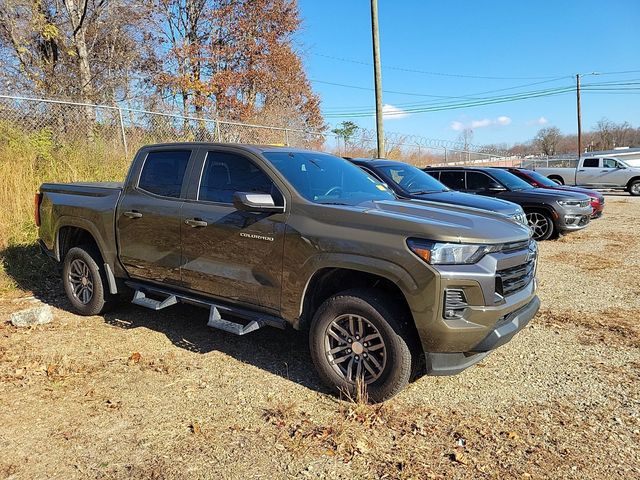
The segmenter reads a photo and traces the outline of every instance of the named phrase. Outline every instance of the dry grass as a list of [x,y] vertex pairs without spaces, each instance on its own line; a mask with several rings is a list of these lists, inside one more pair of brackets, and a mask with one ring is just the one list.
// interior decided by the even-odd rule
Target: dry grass
[[[35,241],[37,233],[33,218],[33,198],[40,185],[45,182],[99,181],[122,180],[127,170],[130,160],[124,156],[120,146],[102,142],[97,137],[91,144],[73,145],[64,145],[56,143],[51,131],[47,129],[28,133],[22,131],[5,122],[0,123],[0,206],[0,295],[13,293],[22,286],[14,278],[42,274],[43,260],[37,256],[31,256],[31,265],[16,265],[14,254],[20,250],[31,250],[34,254],[37,250],[31,247]],[[6,273],[12,266],[22,270],[22,273]]]

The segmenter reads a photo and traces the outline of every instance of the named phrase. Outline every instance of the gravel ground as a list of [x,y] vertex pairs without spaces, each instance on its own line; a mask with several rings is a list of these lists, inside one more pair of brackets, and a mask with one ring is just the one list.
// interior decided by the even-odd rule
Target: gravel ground
[[[640,328],[637,324],[640,288],[636,273],[640,262],[640,199],[607,194],[606,214],[584,231],[542,244],[538,276],[543,310],[529,327],[478,365],[454,377],[424,377],[392,401],[375,407],[341,400],[327,394],[311,368],[305,339],[301,334],[265,329],[240,338],[206,328],[207,313],[191,307],[153,313],[130,305],[104,317],[78,317],[67,312],[62,292],[54,289],[42,298],[54,308],[54,323],[25,330],[0,323],[0,478],[443,478],[640,478]],[[0,298],[0,319],[39,300]]]

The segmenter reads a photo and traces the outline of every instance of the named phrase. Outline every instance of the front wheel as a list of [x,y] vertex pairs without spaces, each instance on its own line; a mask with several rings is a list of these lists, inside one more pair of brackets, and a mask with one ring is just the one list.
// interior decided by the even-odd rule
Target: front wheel
[[635,180],[630,184],[628,189],[629,193],[633,196],[640,196],[640,180]]
[[553,235],[554,230],[554,226],[552,218],[548,213],[539,211],[530,211],[526,213],[528,224],[532,232],[532,236],[536,241],[547,240]]
[[412,338],[406,333],[404,313],[384,297],[382,292],[356,289],[340,293],[326,300],[316,312],[310,328],[310,350],[314,364],[323,382],[336,391],[348,393],[352,398],[356,396],[359,384],[365,384],[369,401],[381,402],[392,397],[401,391],[409,382],[417,356],[411,353]]

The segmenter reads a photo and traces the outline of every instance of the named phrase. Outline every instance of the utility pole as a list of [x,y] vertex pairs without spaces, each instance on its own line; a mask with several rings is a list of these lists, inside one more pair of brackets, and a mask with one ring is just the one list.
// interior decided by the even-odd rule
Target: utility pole
[[577,102],[577,140],[578,156],[578,160],[580,160],[582,151],[581,125],[581,112],[580,89],[580,74],[576,74],[576,92],[577,98],[576,96]]
[[372,29],[373,49],[374,71],[375,94],[376,112],[377,151],[378,158],[384,158],[385,154],[384,141],[383,114],[382,107],[382,90],[381,67],[379,47],[378,16],[377,0],[371,0],[371,17]]

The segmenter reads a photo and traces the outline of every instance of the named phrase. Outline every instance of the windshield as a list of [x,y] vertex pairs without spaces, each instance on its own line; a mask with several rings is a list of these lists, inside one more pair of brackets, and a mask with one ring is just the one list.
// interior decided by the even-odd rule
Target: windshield
[[535,171],[523,170],[523,173],[539,184],[549,187],[558,187],[559,185],[555,182],[547,177]]
[[448,188],[430,175],[423,171],[411,165],[384,165],[380,166],[376,165],[374,168],[382,173],[389,179],[411,194],[415,194],[439,192],[448,191]]
[[524,190],[533,189],[534,187],[523,180],[519,178],[513,174],[504,170],[494,169],[488,169],[487,171],[497,180],[505,186],[510,190]]
[[355,205],[366,201],[395,199],[394,194],[382,183],[346,160],[332,155],[313,152],[299,152],[273,151],[262,154],[276,167],[301,196],[312,202],[324,204],[338,204]]

